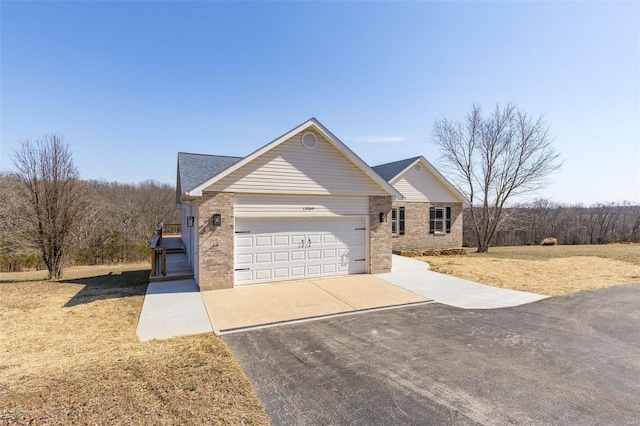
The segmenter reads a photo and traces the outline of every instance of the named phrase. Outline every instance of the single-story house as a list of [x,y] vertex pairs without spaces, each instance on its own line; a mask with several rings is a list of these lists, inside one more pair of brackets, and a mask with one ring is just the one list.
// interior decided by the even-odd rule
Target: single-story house
[[177,176],[177,204],[181,211],[181,235],[190,265],[201,290],[223,289],[250,284],[360,273],[390,272],[392,250],[406,250],[462,247],[462,195],[423,157],[416,157],[371,168],[314,117],[244,157],[178,153]]
[[181,234],[189,261],[201,290],[225,289],[248,284],[348,274],[389,272],[391,267],[392,202],[403,198],[398,190],[377,173],[316,119],[312,118],[245,157],[233,157],[184,153],[178,153],[177,176],[177,203],[182,212]]
[[465,198],[433,165],[422,156],[419,156],[372,167],[373,169],[403,195],[403,199],[395,199],[392,206],[392,247],[394,251],[462,248],[462,211]]

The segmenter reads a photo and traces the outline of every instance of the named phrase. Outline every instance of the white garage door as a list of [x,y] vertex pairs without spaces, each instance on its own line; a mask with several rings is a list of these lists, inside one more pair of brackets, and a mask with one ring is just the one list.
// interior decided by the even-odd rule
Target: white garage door
[[367,272],[367,257],[366,253],[367,237],[366,223],[364,218],[338,218],[340,219],[285,220],[235,220],[235,285],[241,285],[295,279],[361,273]]

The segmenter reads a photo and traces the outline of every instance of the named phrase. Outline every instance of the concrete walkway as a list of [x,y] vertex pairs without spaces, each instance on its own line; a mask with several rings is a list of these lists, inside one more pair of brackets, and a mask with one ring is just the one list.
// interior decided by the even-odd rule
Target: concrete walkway
[[212,332],[213,330],[198,287],[193,279],[149,283],[142,307],[136,333],[141,340],[164,339],[180,336]]
[[464,309],[490,309],[516,306],[544,299],[548,296],[488,286],[428,270],[428,264],[419,260],[393,255],[392,273],[377,274],[376,276],[386,281],[440,303]]

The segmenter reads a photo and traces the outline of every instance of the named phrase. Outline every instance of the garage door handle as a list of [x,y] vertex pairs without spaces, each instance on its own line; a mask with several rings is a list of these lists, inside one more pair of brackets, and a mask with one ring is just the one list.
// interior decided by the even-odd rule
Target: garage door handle
[[311,241],[309,237],[308,242],[308,246],[306,247],[311,247]]

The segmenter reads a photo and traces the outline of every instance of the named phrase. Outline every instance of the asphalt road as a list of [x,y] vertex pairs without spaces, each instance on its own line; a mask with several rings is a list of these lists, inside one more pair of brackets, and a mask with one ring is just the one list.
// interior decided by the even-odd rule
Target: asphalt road
[[355,315],[252,331],[224,336],[264,404],[274,424],[301,425],[335,425],[462,424],[640,425],[640,284],[576,294],[517,307],[492,310],[464,310],[437,304],[431,304]]

